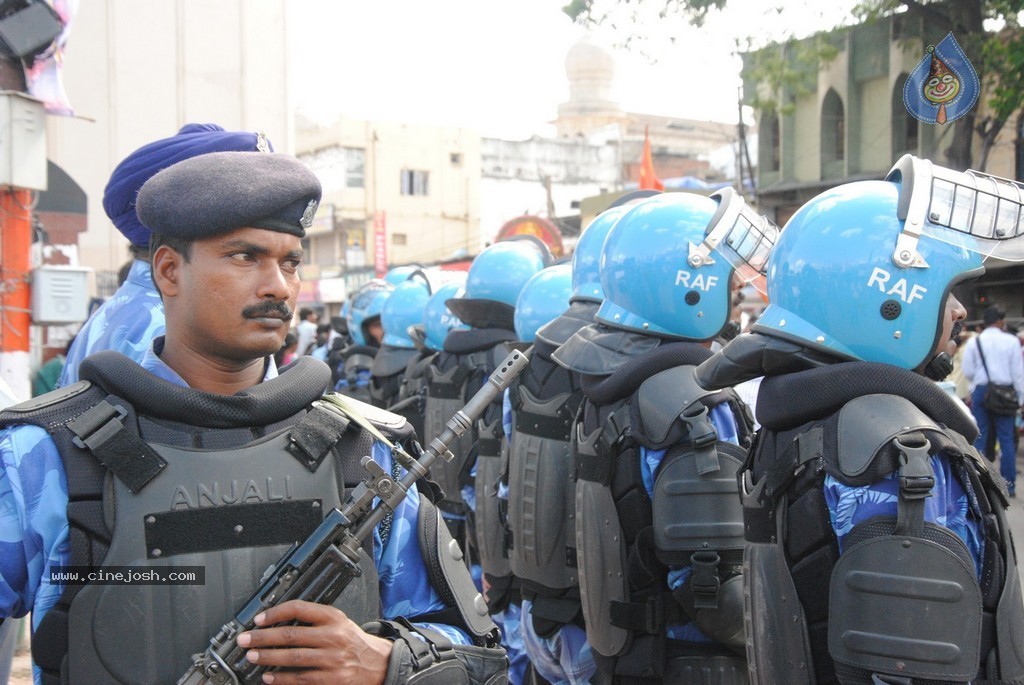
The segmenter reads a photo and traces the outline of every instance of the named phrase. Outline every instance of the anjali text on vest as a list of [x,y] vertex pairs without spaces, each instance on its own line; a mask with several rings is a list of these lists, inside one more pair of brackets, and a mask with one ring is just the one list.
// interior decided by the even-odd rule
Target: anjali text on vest
[[259,480],[253,479],[246,480],[235,479],[227,483],[216,482],[178,485],[173,492],[170,509],[174,510],[181,509],[276,501],[293,499],[293,493],[291,475],[283,478],[268,477]]

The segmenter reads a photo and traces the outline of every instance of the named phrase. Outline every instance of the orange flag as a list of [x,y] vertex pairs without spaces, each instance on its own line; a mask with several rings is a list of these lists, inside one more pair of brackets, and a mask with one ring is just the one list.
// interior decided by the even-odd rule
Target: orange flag
[[647,189],[660,190],[664,190],[664,185],[656,175],[653,164],[653,160],[647,127],[645,127],[645,137],[638,186],[641,190]]

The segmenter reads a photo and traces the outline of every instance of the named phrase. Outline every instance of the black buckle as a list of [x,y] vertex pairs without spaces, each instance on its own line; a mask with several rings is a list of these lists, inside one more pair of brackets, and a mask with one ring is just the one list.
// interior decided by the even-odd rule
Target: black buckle
[[901,495],[908,500],[916,500],[923,499],[929,496],[935,484],[934,472],[931,466],[929,453],[930,445],[927,440],[921,446],[909,446],[904,444],[897,438],[894,442],[900,453],[900,461],[899,478]]
[[719,554],[713,550],[701,550],[691,555],[690,561],[693,571],[691,578],[691,587],[694,597],[694,604],[696,608],[718,608],[718,595],[721,584],[718,572],[718,567],[721,560]]
[[[73,444],[83,450],[92,449],[86,441],[91,441],[98,434],[105,436],[101,443],[105,441],[107,432],[115,432],[124,426],[119,422],[127,416],[127,410],[119,405],[113,405],[108,402],[104,401],[91,408],[68,425],[76,435],[72,439]],[[116,425],[110,425],[115,421]]]
[[708,415],[709,413],[708,407],[702,404],[698,404],[699,410],[694,413],[683,413],[679,416],[688,428],[688,436],[693,446],[698,449],[714,444],[718,439],[717,432],[710,420]]

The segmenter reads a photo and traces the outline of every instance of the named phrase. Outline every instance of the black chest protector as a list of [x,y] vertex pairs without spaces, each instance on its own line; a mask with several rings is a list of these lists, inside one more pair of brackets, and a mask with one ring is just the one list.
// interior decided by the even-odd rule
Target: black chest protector
[[368,345],[353,344],[343,349],[337,358],[338,362],[337,372],[338,378],[337,392],[343,395],[369,404],[372,403],[371,392],[371,378],[374,362],[379,348]]
[[532,617],[537,633],[545,637],[562,624],[577,622],[581,623],[576,556],[573,461],[570,449],[570,438],[576,414],[583,398],[578,374],[556,364],[550,357],[554,347],[537,335],[529,366],[510,387],[509,395],[512,407],[512,424],[508,470],[508,525],[510,530],[512,571],[520,583],[523,596],[532,601]]
[[[451,330],[445,341],[445,349],[436,355],[426,371],[427,385],[425,404],[424,436],[436,436],[441,434],[447,422],[485,382],[494,362],[492,350],[515,337],[512,332],[500,329]],[[444,498],[439,506],[447,515],[465,516],[469,510],[461,495],[461,488],[474,483],[470,473],[475,461],[474,445],[476,429],[463,434],[451,447],[452,459],[444,463],[435,463],[430,470],[430,477],[444,491]]]
[[[572,438],[576,464],[575,517],[581,598],[588,640],[600,670],[618,677],[704,684],[736,684],[746,682],[746,665],[737,653],[743,646],[742,585],[742,513],[737,495],[736,476],[745,456],[745,447],[720,441],[708,413],[725,402],[735,416],[741,442],[749,444],[749,412],[731,391],[710,392],[696,385],[693,367],[711,355],[705,348],[691,343],[663,343],[620,366],[609,376],[582,375],[582,387],[586,397]],[[665,451],[649,497],[641,471],[642,448]],[[667,638],[667,627],[692,623],[714,641],[687,642]],[[670,591],[666,582],[669,570],[688,568],[691,572],[679,588]]]
[[[748,545],[745,567],[747,580],[748,654],[754,683],[898,683],[909,685],[940,683],[1024,683],[1024,612],[1017,563],[1004,512],[1008,502],[1000,479],[970,444],[977,432],[970,418],[930,380],[889,365],[849,362],[767,378],[761,385],[757,412],[763,428],[742,474],[745,532]],[[858,522],[846,535],[841,553],[823,486],[827,475],[850,487],[867,486],[893,476],[898,480],[897,515],[877,516]],[[942,460],[966,493],[967,519],[976,522],[980,548],[980,580],[972,557],[962,539],[949,528],[924,521],[925,504],[937,480],[931,458]]]
[[396,402],[388,409],[406,418],[413,427],[420,441],[424,444],[438,434],[426,434],[425,413],[429,369],[439,353],[426,350],[421,352],[419,356],[410,359],[403,373],[402,380]]
[[398,348],[386,345],[380,348],[372,361],[369,388],[371,404],[382,409],[387,409],[392,406],[398,401],[406,369],[410,362],[420,356],[420,352],[415,349]]
[[[305,538],[321,521],[325,512],[343,502],[345,490],[363,478],[356,456],[369,454],[373,436],[314,404],[328,386],[329,370],[321,363],[303,357],[279,377],[232,396],[213,395],[163,382],[118,353],[105,352],[88,358],[81,367],[83,382],[0,413],[0,426],[35,424],[45,428],[56,443],[67,475],[70,564],[74,566],[198,567],[204,570],[204,583],[185,585],[68,585],[57,604],[48,611],[32,639],[33,655],[46,683],[174,683],[221,625],[252,595],[262,574],[294,542]],[[358,624],[379,616],[377,575],[369,545],[365,546],[362,577],[351,584],[337,604]]]

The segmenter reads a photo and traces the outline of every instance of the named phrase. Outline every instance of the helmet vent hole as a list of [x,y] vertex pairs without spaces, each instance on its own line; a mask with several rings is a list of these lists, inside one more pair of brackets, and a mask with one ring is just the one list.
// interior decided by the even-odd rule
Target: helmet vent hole
[[686,304],[691,305],[696,305],[700,300],[700,294],[695,291],[689,291],[685,296],[685,300]]
[[895,300],[891,299],[884,302],[881,307],[881,314],[884,319],[890,321],[899,317],[902,309],[901,304]]

